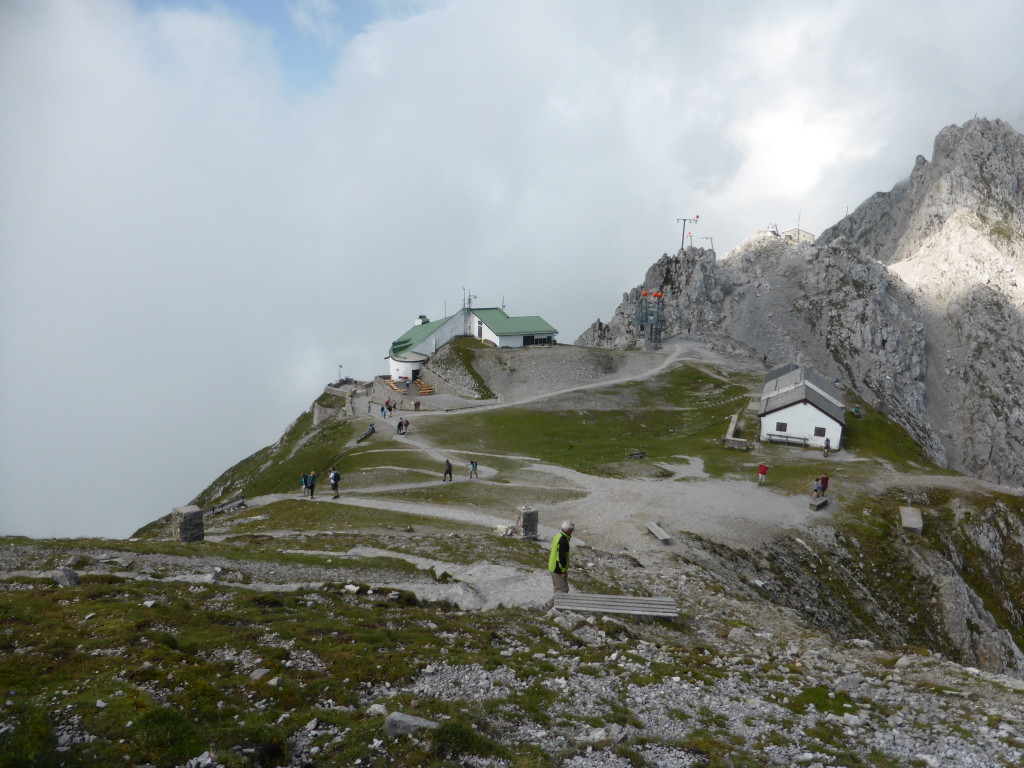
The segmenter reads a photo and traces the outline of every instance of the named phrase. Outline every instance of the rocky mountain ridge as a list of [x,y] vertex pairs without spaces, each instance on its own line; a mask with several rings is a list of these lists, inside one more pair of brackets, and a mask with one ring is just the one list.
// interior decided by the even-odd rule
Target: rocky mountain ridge
[[976,119],[938,133],[931,162],[919,156],[910,177],[886,193],[876,193],[810,245],[789,243],[770,233],[754,235],[719,261],[712,251],[692,247],[659,259],[646,273],[643,283],[627,292],[608,324],[597,321],[578,338],[577,344],[623,349],[642,345],[633,317],[641,290],[662,291],[666,297],[666,336],[694,332],[715,336],[724,344],[739,344],[769,363],[805,362],[830,378],[837,377],[860,399],[883,407],[921,443],[936,462],[991,481],[1017,486],[1024,484],[1024,156],[1024,137],[1005,122]]

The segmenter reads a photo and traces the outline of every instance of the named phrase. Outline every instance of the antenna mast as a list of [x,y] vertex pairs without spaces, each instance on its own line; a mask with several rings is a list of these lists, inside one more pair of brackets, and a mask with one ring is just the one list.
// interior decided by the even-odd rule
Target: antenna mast
[[[683,232],[681,244],[681,250],[685,248],[685,241],[687,234],[687,222],[696,223],[700,219],[699,214],[692,218],[677,218],[676,223],[683,222]],[[692,231],[691,234],[691,246],[692,248]]]

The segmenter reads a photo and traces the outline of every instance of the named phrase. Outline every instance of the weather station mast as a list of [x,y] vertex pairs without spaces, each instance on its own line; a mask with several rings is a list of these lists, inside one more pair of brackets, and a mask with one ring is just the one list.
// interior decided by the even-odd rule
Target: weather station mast
[[686,243],[685,243],[687,235],[689,235],[691,239],[691,248],[692,246],[692,231],[687,233],[687,224],[689,223],[696,224],[699,220],[699,214],[691,218],[676,218],[677,223],[682,222],[683,224],[683,231],[680,250],[684,250]]

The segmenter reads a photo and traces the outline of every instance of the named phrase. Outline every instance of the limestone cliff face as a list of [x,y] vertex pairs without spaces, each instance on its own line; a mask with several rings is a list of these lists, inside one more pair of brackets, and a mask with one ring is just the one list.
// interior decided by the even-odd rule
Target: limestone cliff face
[[880,403],[924,445],[934,460],[986,480],[1024,485],[1024,138],[1003,121],[976,120],[944,129],[936,139],[931,163],[919,156],[910,177],[886,193],[877,193],[809,245],[790,244],[769,233],[748,239],[719,262],[709,250],[686,248],[675,257],[663,256],[649,270],[642,285],[629,292],[607,325],[598,321],[579,337],[577,344],[623,349],[639,344],[633,319],[635,302],[642,288],[667,294],[667,337],[689,329],[746,345],[770,364],[800,361],[842,381],[866,400]]
[[598,320],[577,339],[576,345],[616,349],[630,349],[642,346],[642,338],[634,323],[637,303],[643,291],[663,291],[667,297],[665,307],[667,324],[663,335],[670,336],[692,329],[702,330],[719,327],[723,319],[722,310],[725,294],[731,287],[729,281],[716,264],[714,252],[701,248],[687,248],[673,258],[665,254],[649,268],[642,284],[623,294],[623,299],[609,323],[605,324]]
[[[895,512],[874,509],[870,523],[841,529],[821,525],[800,535],[805,538],[780,538],[760,552],[759,570],[749,577],[772,601],[797,609],[812,622],[844,638],[865,637],[886,646],[923,645],[948,655],[959,663],[1024,679],[1024,654],[1018,644],[1024,620],[1020,607],[1024,576],[1024,523],[1019,502],[989,501],[976,505],[960,497],[946,498],[941,494],[931,500],[925,495],[917,500],[925,509],[925,537],[887,528],[883,520]],[[871,530],[874,525],[876,535],[857,537],[857,530]]]

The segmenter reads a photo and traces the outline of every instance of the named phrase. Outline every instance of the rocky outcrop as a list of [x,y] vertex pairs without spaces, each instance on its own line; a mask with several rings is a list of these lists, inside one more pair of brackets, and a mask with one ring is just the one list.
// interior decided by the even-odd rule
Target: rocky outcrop
[[1024,656],[1018,643],[1024,634],[1024,618],[1020,606],[1024,593],[1024,525],[1018,501],[1013,508],[1002,501],[976,508],[966,499],[954,498],[935,504],[926,512],[930,533],[924,537],[900,531],[885,518],[896,511],[875,512],[876,517],[862,524],[843,528],[822,527],[771,543],[760,555],[760,568],[749,577],[775,602],[796,609],[816,625],[845,638],[867,638],[884,647],[923,646],[942,653],[967,666],[1024,679]]
[[671,336],[682,332],[717,329],[723,320],[722,307],[726,292],[731,288],[728,277],[717,267],[714,251],[692,247],[681,250],[674,258],[665,254],[648,270],[642,284],[623,294],[623,300],[607,325],[596,320],[576,341],[576,345],[614,349],[642,348],[642,337],[635,322],[636,308],[642,292],[662,291],[666,295],[664,336]]
[[838,377],[861,398],[882,407],[917,439],[936,462],[991,481],[1024,485],[1024,138],[1003,121],[975,120],[945,129],[937,136],[932,162],[919,157],[910,176],[887,193],[877,193],[809,245],[788,243],[770,232],[753,236],[717,262],[713,252],[688,247],[674,257],[663,255],[648,271],[642,284],[628,292],[608,323],[596,322],[579,337],[577,344],[619,349],[635,348],[641,339],[634,317],[641,290],[662,291],[666,297],[665,339],[688,330],[743,344],[769,364],[803,362],[830,378]]

